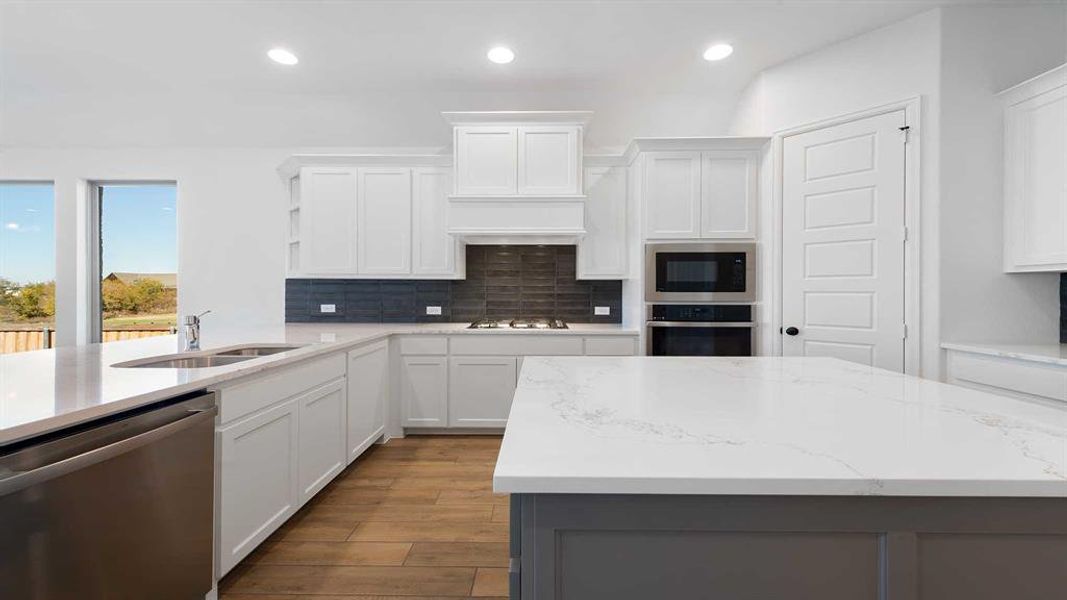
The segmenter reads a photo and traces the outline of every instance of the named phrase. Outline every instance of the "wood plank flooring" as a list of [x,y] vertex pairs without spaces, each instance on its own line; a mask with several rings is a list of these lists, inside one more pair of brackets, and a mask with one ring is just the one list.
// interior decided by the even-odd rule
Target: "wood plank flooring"
[[508,533],[508,497],[492,494],[492,474],[502,438],[496,436],[411,436],[371,448],[220,582],[221,600],[437,600],[461,598],[502,599],[507,597]]

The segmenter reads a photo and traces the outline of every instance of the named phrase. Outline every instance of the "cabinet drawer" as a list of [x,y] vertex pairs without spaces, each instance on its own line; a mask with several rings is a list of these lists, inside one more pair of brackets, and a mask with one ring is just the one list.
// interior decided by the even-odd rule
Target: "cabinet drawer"
[[322,358],[313,360],[290,367],[283,368],[274,373],[266,375],[258,375],[250,381],[220,388],[220,423],[225,423],[267,407],[282,400],[327,383],[332,380],[346,375],[346,355],[342,352]]
[[403,355],[444,355],[448,353],[448,341],[446,337],[442,336],[411,336],[409,337],[401,337],[399,341],[400,345],[400,353]]
[[549,355],[570,355],[579,356],[583,354],[582,337],[576,336],[508,334],[501,335],[488,334],[481,335],[456,336],[451,339],[452,355],[508,355],[513,356],[534,355],[538,356]]
[[950,377],[956,380],[978,384],[1004,390],[1059,400],[1067,400],[1067,370],[1061,367],[1001,359],[966,353],[952,352],[949,369]]
[[634,337],[628,337],[605,336],[601,337],[589,337],[585,338],[585,354],[591,356],[631,356],[635,354],[636,341]]

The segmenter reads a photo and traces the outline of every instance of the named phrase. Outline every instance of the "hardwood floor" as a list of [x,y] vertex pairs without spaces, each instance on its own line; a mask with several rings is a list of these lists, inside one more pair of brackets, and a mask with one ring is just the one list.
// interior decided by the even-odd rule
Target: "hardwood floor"
[[433,600],[461,598],[502,599],[507,597],[508,533],[508,497],[492,495],[492,474],[502,438],[496,436],[412,436],[373,447],[220,582],[221,600]]

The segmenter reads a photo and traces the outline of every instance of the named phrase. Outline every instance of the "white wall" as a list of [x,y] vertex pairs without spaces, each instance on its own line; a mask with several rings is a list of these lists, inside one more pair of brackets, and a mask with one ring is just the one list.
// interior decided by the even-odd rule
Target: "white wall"
[[1067,54],[1067,6],[947,7],[942,15],[941,162],[941,304],[943,308],[941,331],[943,341],[990,340],[994,341],[1057,342],[1059,322],[1058,274],[1006,274],[1002,272],[1003,228],[1003,112],[995,93],[1063,63]]
[[[921,135],[922,269],[922,315],[921,332],[924,375],[936,377],[939,371],[938,302],[937,214],[938,182],[940,11],[933,10],[844,41],[763,71],[743,93],[730,127],[732,135],[767,135],[814,122],[921,96]],[[778,338],[777,324],[772,321],[773,294],[778,284],[770,267],[770,258],[779,251],[775,244],[778,233],[774,228],[773,186],[778,184],[771,179],[762,186],[760,218],[763,263],[761,327],[763,348],[771,349]],[[765,162],[765,172],[771,173],[772,162]]]
[[84,199],[78,196],[84,180],[177,180],[178,219],[179,311],[183,314],[211,309],[214,313],[204,319],[204,328],[213,326],[211,322],[245,324],[280,322],[283,318],[284,286],[285,186],[274,170],[290,152],[279,150],[247,149],[107,149],[85,148],[53,149],[39,148],[0,151],[0,180],[50,180],[55,181],[57,266],[57,334],[60,345],[83,341],[87,325],[79,320],[79,310],[87,297],[87,282],[82,264],[86,246]]

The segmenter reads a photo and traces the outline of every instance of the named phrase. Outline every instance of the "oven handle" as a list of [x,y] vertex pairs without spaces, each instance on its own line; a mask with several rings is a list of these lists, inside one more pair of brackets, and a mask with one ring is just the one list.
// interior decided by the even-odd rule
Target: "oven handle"
[[647,327],[682,327],[705,328],[756,328],[756,322],[699,322],[677,321],[646,321]]

